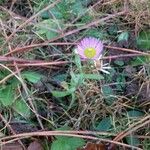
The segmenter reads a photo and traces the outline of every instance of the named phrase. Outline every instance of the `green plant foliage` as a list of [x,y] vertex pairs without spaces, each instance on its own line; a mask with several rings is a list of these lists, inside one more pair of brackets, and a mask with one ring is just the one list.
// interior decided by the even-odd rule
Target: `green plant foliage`
[[71,88],[65,91],[53,91],[51,92],[53,96],[58,98],[67,96],[73,93],[73,91],[74,93],[76,89],[75,88]]
[[102,89],[103,94],[106,101],[110,106],[114,101],[114,96],[113,98],[114,93],[111,87],[109,86],[103,86]]
[[122,32],[118,37],[118,42],[124,41],[128,41],[129,35],[129,33],[127,32]]
[[97,80],[100,81],[98,80],[103,80],[104,78],[102,75],[98,74],[83,74],[83,78],[86,79]]
[[17,99],[14,103],[13,106],[12,106],[15,111],[25,118],[29,118],[30,116],[31,111],[30,110],[26,103],[21,99]]
[[124,65],[124,61],[119,60],[115,60],[114,63],[119,66],[123,66]]
[[85,31],[85,35],[88,36],[90,36],[101,39],[101,40],[105,40],[107,37],[108,36],[107,33],[106,33],[100,29],[89,29],[91,30]]
[[[44,20],[45,19],[53,18],[54,15],[56,19],[61,19],[68,20],[72,18],[73,20],[73,18],[78,16],[82,14],[85,10],[85,8],[82,2],[83,1],[77,0],[63,0],[59,3],[58,3],[56,7],[52,8],[49,10],[41,14],[41,16]],[[54,0],[53,1],[54,3]]]
[[117,34],[118,29],[117,25],[113,24],[115,25],[111,25],[108,29],[107,31],[111,36],[112,34],[112,36]]
[[11,103],[13,103],[15,98],[15,94],[14,87],[12,85],[8,85],[0,89],[0,102],[5,106],[9,106],[13,104]]
[[145,50],[149,50],[150,48],[150,30],[144,30],[146,31],[141,31],[138,36],[136,42],[137,40],[137,44],[138,48]]
[[139,146],[140,144],[140,140],[138,138],[130,136],[131,137],[126,137],[126,139],[127,143],[133,146]]
[[125,83],[126,82],[125,77],[125,75],[123,74],[121,74],[117,76],[116,81],[118,84],[116,85],[117,89],[117,90],[122,91],[125,86],[124,82]]
[[40,79],[44,76],[36,72],[30,71],[23,71],[25,72],[21,73],[22,77],[32,83],[38,83],[36,82],[40,81]]
[[80,56],[79,55],[75,55],[75,57],[74,61],[80,73],[81,71],[82,73],[82,68]]
[[144,112],[143,112],[136,110],[131,110],[126,113],[129,115],[127,116],[136,118],[144,116]]
[[144,64],[149,62],[150,61],[150,57],[148,56],[140,56],[135,58],[134,57],[134,61],[133,59],[130,64],[133,66],[135,66],[144,65]]
[[[62,20],[50,19],[46,19],[48,20],[44,20],[40,22],[35,25],[36,31],[35,31],[36,33],[44,38],[45,38],[45,37],[49,40],[53,38],[54,38],[59,35],[59,29],[60,31],[63,27],[63,22]],[[61,29],[59,28],[60,26],[61,28]]]
[[61,138],[54,140],[56,141],[53,141],[51,146],[51,150],[76,150],[76,149],[81,147],[84,146],[85,142],[83,139],[74,137],[68,137],[62,136],[64,137],[59,137]]
[[99,123],[96,128],[96,130],[101,131],[108,131],[112,125],[111,122],[111,118],[109,117],[105,117],[107,118],[103,118]]

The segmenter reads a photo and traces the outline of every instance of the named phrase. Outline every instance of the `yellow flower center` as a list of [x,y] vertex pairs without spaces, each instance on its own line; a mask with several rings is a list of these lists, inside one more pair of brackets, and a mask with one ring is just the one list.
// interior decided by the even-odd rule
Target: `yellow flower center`
[[93,48],[86,48],[84,51],[84,55],[88,58],[93,58],[96,54],[96,50]]

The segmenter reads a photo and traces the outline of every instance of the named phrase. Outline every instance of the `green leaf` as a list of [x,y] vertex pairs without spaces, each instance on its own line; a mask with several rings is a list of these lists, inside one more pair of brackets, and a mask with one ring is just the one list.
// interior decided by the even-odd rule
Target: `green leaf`
[[104,96],[106,96],[113,95],[113,91],[111,87],[109,86],[103,86],[102,89]]
[[11,85],[7,85],[7,86],[1,89],[0,90],[0,101],[4,106],[8,106],[12,105],[13,101],[14,103],[15,96],[15,92],[12,86]]
[[124,62],[120,60],[116,60],[113,62],[119,66],[123,66],[124,64]]
[[79,55],[75,55],[75,60],[74,61],[76,65],[80,72],[82,72],[82,69],[81,60]]
[[25,118],[31,117],[30,116],[30,114],[31,112],[29,108],[25,102],[21,99],[17,99],[13,105],[13,108],[14,110]]
[[131,60],[131,65],[133,66],[137,66],[142,65],[150,61],[150,57],[148,56],[138,56],[140,57],[136,57],[132,62]]
[[32,83],[36,83],[41,80],[41,78],[44,76],[36,72],[30,71],[23,71],[25,72],[21,73],[23,78],[28,80],[28,81]]
[[103,86],[102,89],[103,94],[107,103],[110,105],[114,102],[114,97],[111,97],[115,94],[114,93],[111,87],[109,86]]
[[111,118],[109,117],[105,117],[107,118],[103,118],[99,123],[96,128],[96,130],[101,131],[108,131],[110,129],[111,125]]
[[51,150],[76,150],[76,149],[81,147],[84,146],[85,142],[83,139],[74,137],[64,137],[60,138],[54,141],[51,146]]
[[118,26],[114,24],[115,25],[111,25],[108,29],[109,30],[107,30],[110,35],[116,35],[118,30]]
[[83,74],[84,79],[89,79],[96,80],[100,81],[98,80],[103,80],[104,78],[102,75],[98,74]]
[[129,117],[135,117],[136,118],[144,116],[144,112],[136,110],[131,110],[127,112]]
[[129,37],[129,33],[127,32],[122,32],[118,37],[118,42],[125,41],[127,41]]
[[105,32],[101,29],[89,29],[91,30],[86,30],[85,33],[86,36],[90,36],[98,38],[102,40],[105,40],[107,37],[108,36],[106,32]]
[[126,137],[127,142],[129,145],[136,146],[140,145],[140,140],[138,138],[130,136],[131,137]]
[[73,91],[74,93],[76,89],[75,88],[71,88],[65,91],[52,91],[52,94],[53,96],[58,98],[67,96],[73,93]]
[[146,30],[141,32],[140,31],[138,38],[137,36],[137,40],[136,40],[138,48],[145,50],[149,50],[150,48],[150,30]]
[[71,87],[75,87],[76,88],[82,84],[83,82],[83,73],[78,74],[74,74],[74,72],[69,73],[71,74],[71,84],[70,82]]
[[55,37],[59,35],[59,30],[61,30],[57,27],[60,26],[62,28],[63,28],[63,24],[62,20],[48,19],[46,20],[44,20],[40,22],[35,25],[36,30],[35,32],[41,36],[45,36],[48,40]]

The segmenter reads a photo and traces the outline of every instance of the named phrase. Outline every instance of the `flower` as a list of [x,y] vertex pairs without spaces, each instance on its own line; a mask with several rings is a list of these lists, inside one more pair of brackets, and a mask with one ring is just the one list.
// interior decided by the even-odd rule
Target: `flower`
[[103,47],[103,43],[99,40],[93,37],[87,37],[89,38],[85,38],[82,40],[81,41],[77,46],[76,52],[80,55],[81,58],[86,59],[91,59],[96,60],[100,59],[100,58],[102,55]]

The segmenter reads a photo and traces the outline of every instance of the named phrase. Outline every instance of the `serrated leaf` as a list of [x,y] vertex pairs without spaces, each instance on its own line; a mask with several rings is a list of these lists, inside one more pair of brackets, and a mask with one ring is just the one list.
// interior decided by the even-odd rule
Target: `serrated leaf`
[[8,85],[2,89],[0,89],[0,101],[3,105],[7,107],[8,106],[12,105],[14,101],[15,97],[15,92],[12,86],[10,85]]
[[146,30],[141,32],[140,31],[138,38],[137,36],[137,40],[136,40],[138,48],[145,50],[149,50],[150,48],[150,30]]
[[40,82],[40,80],[43,76],[43,75],[36,72],[30,71],[23,71],[25,72],[21,73],[22,77],[32,83],[37,83],[39,80]]
[[53,96],[58,98],[67,96],[73,93],[73,91],[74,93],[76,89],[75,88],[71,88],[65,91],[53,91],[51,92]]
[[29,117],[31,112],[29,108],[25,102],[21,99],[17,99],[13,105],[13,109],[18,113],[24,117],[24,118],[28,118]]
[[104,78],[102,75],[98,74],[83,74],[84,79],[88,79],[97,80],[103,80]]
[[108,131],[110,129],[111,125],[111,118],[109,117],[105,117],[107,118],[103,118],[99,123],[96,128],[96,130],[101,131]]
[[118,42],[125,41],[127,41],[129,37],[129,33],[127,32],[122,32],[118,37]]
[[127,112],[129,117],[136,117],[136,118],[144,116],[144,112],[143,112],[136,110],[131,110]]
[[78,148],[82,147],[85,143],[85,141],[83,139],[74,137],[62,137],[64,138],[60,138],[54,141],[53,142],[51,146],[51,150],[76,150]]

